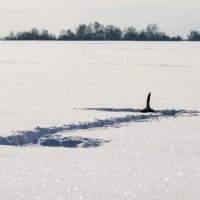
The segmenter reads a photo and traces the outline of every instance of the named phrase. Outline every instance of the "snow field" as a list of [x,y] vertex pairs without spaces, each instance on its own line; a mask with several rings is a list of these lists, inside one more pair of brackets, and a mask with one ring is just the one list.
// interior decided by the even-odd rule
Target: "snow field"
[[[7,145],[0,145],[0,200],[36,200],[95,199],[100,200],[104,199],[151,200],[159,199],[164,200],[198,200],[200,195],[200,138],[199,134],[200,126],[199,112],[200,108],[199,80],[200,70],[199,60],[200,50],[200,44],[195,42],[5,42],[1,41],[0,46],[0,137]],[[141,114],[136,111],[145,107],[147,94],[151,92],[151,107],[159,112],[155,114]],[[61,145],[63,140],[67,147],[72,146],[76,148],[65,148]],[[10,146],[22,143],[26,145],[18,146]],[[81,147],[99,147],[97,148],[79,148]]]

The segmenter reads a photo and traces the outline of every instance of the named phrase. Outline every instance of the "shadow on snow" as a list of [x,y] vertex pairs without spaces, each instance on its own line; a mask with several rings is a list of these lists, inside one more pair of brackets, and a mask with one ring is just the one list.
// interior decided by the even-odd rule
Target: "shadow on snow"
[[[165,110],[155,110],[156,113],[159,113],[163,115],[164,116],[176,116],[177,114],[181,115],[180,114],[192,115],[192,116],[196,115],[200,113],[199,111],[187,110],[179,109],[181,110],[173,109],[167,109]],[[101,111],[104,112],[125,112],[136,113],[140,113],[141,109],[125,108],[80,108],[83,110]],[[77,109],[76,107],[75,109]]]

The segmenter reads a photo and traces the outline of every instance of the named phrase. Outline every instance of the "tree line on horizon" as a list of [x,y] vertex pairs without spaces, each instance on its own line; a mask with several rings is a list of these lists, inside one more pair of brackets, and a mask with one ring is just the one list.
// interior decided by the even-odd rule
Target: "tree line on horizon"
[[[78,41],[82,41],[86,40],[97,41],[105,40],[118,41],[122,40],[125,41],[183,41],[183,38],[180,36],[175,36],[171,37],[167,35],[163,32],[159,31],[159,27],[155,24],[149,24],[144,30],[138,31],[132,26],[124,29],[123,31],[118,27],[111,25],[104,26],[98,22],[94,22],[87,25],[85,24],[80,24],[73,32],[71,29],[63,30],[60,33],[58,37],[46,30],[39,31],[38,29],[34,28],[29,31],[26,31],[14,33],[12,30],[9,35],[3,38],[5,40],[52,40],[71,41],[69,40]],[[193,29],[187,37],[187,41],[200,41],[200,32]]]

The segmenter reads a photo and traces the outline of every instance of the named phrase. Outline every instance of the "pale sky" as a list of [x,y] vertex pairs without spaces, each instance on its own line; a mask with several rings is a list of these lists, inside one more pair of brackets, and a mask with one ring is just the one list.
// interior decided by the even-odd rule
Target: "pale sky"
[[185,36],[193,29],[200,31],[200,0],[0,0],[0,37],[7,35],[12,30],[16,32],[18,31],[29,30],[34,27],[40,29],[47,29],[51,32],[57,34],[63,29],[71,28],[73,30],[81,23],[87,24],[91,22],[97,21],[105,25],[110,24],[118,26],[122,29],[129,26],[134,26],[138,31],[145,27],[150,23],[157,23],[161,30],[170,35],[180,35]]

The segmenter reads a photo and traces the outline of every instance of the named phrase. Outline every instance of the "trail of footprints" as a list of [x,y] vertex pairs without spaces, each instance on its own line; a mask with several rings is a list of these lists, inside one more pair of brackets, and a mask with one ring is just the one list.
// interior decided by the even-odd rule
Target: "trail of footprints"
[[125,108],[121,109],[113,108],[85,108],[85,110],[90,110],[106,112],[124,112],[135,113],[135,115],[127,115],[123,117],[110,118],[110,119],[97,120],[90,122],[86,122],[75,124],[74,123],[57,127],[44,128],[38,127],[33,130],[23,131],[18,131],[14,134],[6,137],[0,137],[0,145],[7,145],[20,146],[28,144],[39,144],[45,146],[56,146],[71,147],[75,148],[80,147],[84,148],[91,147],[97,147],[108,141],[96,138],[69,137],[61,138],[57,137],[55,134],[59,132],[63,132],[79,130],[84,129],[92,129],[104,127],[113,127],[119,125],[123,123],[136,122],[143,122],[151,120],[158,119],[164,117],[168,117],[191,116],[199,116],[200,111],[176,110],[175,109],[169,110],[157,110],[156,113],[144,114],[139,113],[139,109],[133,109]]

